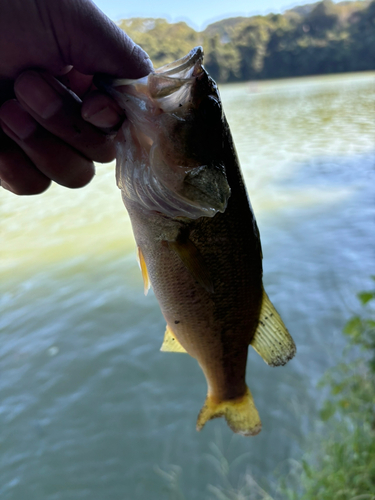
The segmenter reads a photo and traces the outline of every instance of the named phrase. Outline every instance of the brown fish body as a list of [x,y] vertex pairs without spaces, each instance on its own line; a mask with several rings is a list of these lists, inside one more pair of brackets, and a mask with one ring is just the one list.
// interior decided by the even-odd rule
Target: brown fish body
[[202,67],[203,51],[197,47],[186,57],[136,81],[116,80],[106,87],[124,109],[128,117],[123,128],[123,137],[117,157],[117,181],[132,223],[146,289],[151,284],[167,323],[162,351],[186,352],[196,358],[204,373],[208,384],[208,396],[196,423],[199,431],[209,419],[224,415],[232,431],[247,435],[257,434],[261,428],[260,419],[245,381],[248,346],[252,345],[268,364],[275,366],[286,363],[295,354],[295,346],[281,319],[264,292],[262,281],[262,256],[259,232],[242,177],[236,152],[224,114],[216,85]]
[[[206,376],[211,395],[220,399],[236,398],[244,395],[247,350],[256,330],[263,296],[261,246],[255,219],[248,202],[246,191],[238,165],[237,157],[230,136],[226,136],[227,142],[224,149],[231,164],[230,173],[227,177],[231,190],[231,195],[225,213],[217,213],[213,218],[203,217],[193,220],[184,218],[174,219],[158,214],[152,214],[140,209],[136,204],[124,199],[131,220],[136,241],[143,254],[153,289],[167,323],[179,342],[191,356],[197,359]],[[212,282],[213,291],[206,290],[192,275],[167,242],[180,241],[188,238],[200,252]]]

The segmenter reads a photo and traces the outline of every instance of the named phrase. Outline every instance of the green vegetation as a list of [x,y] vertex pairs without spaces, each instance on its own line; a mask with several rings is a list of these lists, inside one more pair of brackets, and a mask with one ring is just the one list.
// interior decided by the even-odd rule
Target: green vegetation
[[172,61],[184,55],[194,46],[199,44],[203,45],[205,52],[205,66],[214,79],[221,82],[287,77],[352,71],[375,70],[375,1],[359,1],[334,3],[330,0],[294,8],[281,15],[270,14],[266,16],[242,17],[232,18],[211,24],[202,32],[198,33],[183,22],[172,24],[163,19],[147,19],[137,18],[120,21],[119,26],[147,51],[156,67]]
[[122,20],[119,25],[128,35],[148,53],[155,67],[158,67],[171,62],[180,58],[187,54],[193,47],[201,43],[199,34],[183,22],[172,24],[163,19],[141,18],[132,18],[134,19]]
[[344,332],[350,339],[348,350],[357,345],[363,354],[352,362],[345,361],[328,371],[321,382],[321,386],[329,388],[330,394],[321,411],[321,417],[328,431],[317,437],[317,448],[310,457],[302,462],[302,470],[298,479],[301,490],[291,487],[285,489],[286,497],[290,500],[362,500],[375,500],[375,326],[374,311],[375,291],[371,290],[357,294],[363,309],[362,314],[353,316],[346,324]]

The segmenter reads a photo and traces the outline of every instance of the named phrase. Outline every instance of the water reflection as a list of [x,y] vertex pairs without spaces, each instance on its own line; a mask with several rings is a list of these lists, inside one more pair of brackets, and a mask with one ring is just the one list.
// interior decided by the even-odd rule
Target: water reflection
[[207,498],[207,484],[218,484],[219,476],[207,454],[213,454],[212,443],[219,443],[229,463],[243,456],[231,470],[231,480],[236,486],[248,469],[261,483],[291,458],[299,458],[304,438],[314,420],[321,395],[314,385],[325,369],[338,359],[344,342],[340,330],[355,306],[352,297],[356,291],[366,288],[373,264],[375,124],[371,112],[374,100],[374,74],[364,74],[257,83],[257,92],[249,92],[248,84],[224,86],[221,91],[262,235],[266,288],[298,344],[298,355],[287,367],[271,369],[251,350],[247,378],[263,421],[263,431],[257,438],[247,439],[231,435],[224,422],[212,421],[200,435],[195,432],[195,420],[205,395],[205,381],[195,361],[187,356],[159,353],[165,324],[152,293],[145,299],[140,273],[136,263],[130,225],[114,183],[113,166],[99,166],[96,178],[88,188],[73,192],[55,186],[40,197],[18,198],[1,191],[0,306],[0,397],[1,445],[0,495],[9,500],[28,498],[75,499],[166,498],[167,479],[155,471],[155,465],[166,472],[173,465],[181,468],[180,486],[187,500]]

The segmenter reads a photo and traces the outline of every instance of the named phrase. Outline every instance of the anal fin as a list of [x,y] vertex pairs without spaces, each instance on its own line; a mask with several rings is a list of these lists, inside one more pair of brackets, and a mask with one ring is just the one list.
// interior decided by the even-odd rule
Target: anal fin
[[250,344],[269,366],[279,366],[284,365],[296,354],[296,346],[291,336],[285,326],[280,316],[274,307],[264,290],[263,291],[263,300],[260,315],[258,327],[254,336]]
[[167,324],[163,343],[161,347],[160,351],[165,352],[174,352],[187,353],[187,352],[181,345],[172,332]]
[[147,295],[148,291],[150,288],[151,284],[148,273],[147,268],[141,248],[138,246],[137,250],[138,260],[140,267],[142,275],[144,286],[144,294]]

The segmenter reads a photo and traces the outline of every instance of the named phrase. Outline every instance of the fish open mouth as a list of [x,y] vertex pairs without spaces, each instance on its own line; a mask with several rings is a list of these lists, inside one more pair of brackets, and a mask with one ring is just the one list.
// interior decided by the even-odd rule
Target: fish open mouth
[[160,82],[161,78],[166,81],[170,81],[169,88],[171,92],[176,89],[189,82],[190,79],[198,76],[203,73],[202,65],[204,54],[202,46],[199,46],[194,48],[185,56],[173,62],[156,69],[147,76],[137,79],[115,78],[109,75],[99,73],[95,75],[93,81],[97,88],[113,95],[115,91],[119,91],[119,87],[125,87],[135,85],[139,88],[144,85],[147,86],[149,78],[155,75],[156,79]]
[[110,94],[124,110],[127,117],[122,128],[123,136],[118,145],[117,164],[117,179],[118,185],[128,199],[139,203],[148,210],[161,212],[170,217],[181,217],[197,218],[203,216],[213,217],[217,212],[224,212],[230,195],[230,188],[227,180],[225,166],[220,155],[222,144],[223,124],[221,102],[216,85],[203,68],[203,47],[195,47],[187,55],[176,61],[159,68],[141,79],[114,79],[107,76],[97,75],[94,81],[97,86]]
[[202,71],[202,65],[204,53],[202,46],[197,46],[190,51],[187,55],[173,62],[163,66],[155,70],[155,74],[162,73],[167,76],[168,75],[179,74],[179,76],[183,78],[183,74],[186,70],[187,72],[186,78],[198,76]]

